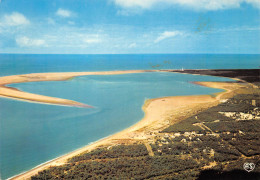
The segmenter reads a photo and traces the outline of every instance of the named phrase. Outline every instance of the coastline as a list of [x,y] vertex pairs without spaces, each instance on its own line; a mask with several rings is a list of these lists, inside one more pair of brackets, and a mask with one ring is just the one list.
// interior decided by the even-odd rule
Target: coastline
[[[163,123],[164,119],[162,116],[169,110],[176,111],[181,111],[181,108],[186,105],[192,105],[190,104],[196,105],[204,103],[211,103],[217,101],[209,95],[200,95],[198,96],[187,96],[171,97],[167,97],[155,99],[150,100],[149,105],[145,104],[146,108],[144,109],[145,115],[143,119],[132,126],[117,133],[96,141],[83,147],[54,159],[37,166],[30,170],[10,178],[8,179],[15,180],[24,179],[28,179],[32,176],[45,169],[52,166],[57,166],[65,164],[68,159],[85,152],[86,151],[90,151],[100,146],[111,145],[113,140],[124,139],[128,139],[135,138],[139,139],[141,138],[135,136],[141,132],[140,130],[144,132],[143,128],[148,127],[154,129],[160,129],[160,123]],[[166,108],[164,112],[157,113],[154,111],[159,111],[163,109],[162,102],[165,102],[169,104],[172,104],[174,108]],[[179,103],[175,104],[177,99]],[[156,119],[156,118],[160,117],[160,120]],[[141,137],[142,140],[145,137]],[[174,104],[177,105],[178,106],[174,106]],[[139,132],[134,132],[138,130]]]
[[112,71],[90,72],[75,72],[53,73],[36,73],[30,74],[16,75],[0,77],[0,97],[12,98],[13,99],[25,101],[29,101],[37,103],[50,104],[56,105],[71,106],[87,108],[93,108],[92,106],[71,100],[53,97],[45,96],[37,94],[30,93],[19,90],[15,88],[9,87],[6,85],[17,83],[35,82],[46,81],[64,81],[78,76],[95,75],[110,75],[127,74],[138,73],[151,72],[155,72],[158,70],[128,70],[124,71]]
[[[226,95],[241,86],[237,83],[211,82],[196,82],[196,84],[205,86],[213,88],[224,89],[225,91],[217,94],[215,98],[210,95],[179,96],[169,97],[165,97],[147,100],[143,106],[143,111],[146,113],[143,119],[132,126],[117,133],[99,140],[81,148],[69,153],[44,163],[30,170],[10,178],[8,179],[27,179],[41,171],[51,166],[56,166],[60,165],[65,164],[68,159],[72,157],[82,153],[86,151],[90,151],[98,147],[98,146],[115,145],[117,140],[125,140],[129,139],[142,140],[146,140],[148,136],[148,132],[157,131],[157,132],[168,125],[167,117],[170,115],[175,117],[176,122],[179,121],[177,117],[179,113],[191,109],[191,113],[195,113],[203,108],[205,109],[220,103],[222,96]],[[106,75],[114,73],[115,74],[135,73],[150,72],[158,72],[158,70],[150,71],[146,71],[139,70],[135,71],[124,71],[102,72],[95,72],[73,73],[66,73],[63,75],[60,73],[51,73],[53,76],[50,78],[42,78],[42,81],[50,80],[51,79],[54,81],[65,80],[76,76],[87,75]],[[29,82],[40,80],[39,79],[39,74],[30,74],[29,79],[33,80]],[[22,79],[17,78],[18,74],[13,80],[15,80],[15,83],[19,83]],[[11,84],[10,78],[9,81],[5,81],[5,84],[0,84],[0,86]],[[32,79],[33,75],[37,75],[37,78],[33,78]],[[49,73],[46,75],[50,75]]]

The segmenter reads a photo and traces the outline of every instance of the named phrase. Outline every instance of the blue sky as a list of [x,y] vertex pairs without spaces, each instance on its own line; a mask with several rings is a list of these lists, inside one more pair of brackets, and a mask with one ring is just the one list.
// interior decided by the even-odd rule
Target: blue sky
[[50,54],[85,54],[154,53],[237,53],[260,54],[260,0],[2,0],[0,4],[0,53],[27,53]]

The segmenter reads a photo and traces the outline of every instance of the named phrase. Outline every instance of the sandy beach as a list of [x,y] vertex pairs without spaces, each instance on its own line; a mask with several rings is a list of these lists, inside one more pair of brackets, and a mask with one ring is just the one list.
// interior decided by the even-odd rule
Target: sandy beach
[[[220,103],[223,98],[227,98],[232,96],[232,91],[244,85],[238,83],[212,82],[196,82],[196,84],[214,88],[223,89],[226,91],[216,94],[215,96],[209,95],[181,96],[160,98],[147,100],[143,106],[143,111],[146,113],[143,119],[134,125],[120,132],[105,138],[67,154],[62,156],[36,167],[33,169],[11,178],[12,179],[27,179],[41,171],[49,167],[65,164],[68,159],[86,151],[90,151],[100,146],[105,146],[116,145],[125,140],[140,140],[144,141],[149,139],[149,135],[153,132],[158,132],[169,125],[169,117],[171,117],[171,123],[177,122],[183,119],[183,113],[186,117],[193,115],[202,110],[211,107]],[[118,74],[133,73],[152,72],[150,71],[144,71],[138,70],[136,71],[122,71],[100,72],[65,73],[48,73],[36,74],[22,75],[2,77],[0,79],[0,85],[4,90],[0,90],[0,94],[5,91],[5,93],[11,93],[11,89],[5,89],[7,84],[16,83],[38,81],[53,81],[66,80],[76,76],[91,75],[99,75]],[[16,98],[23,99],[19,95],[23,96],[27,100],[36,100],[37,96],[41,95],[26,94],[26,92],[22,92],[21,94],[16,94]],[[52,98],[47,100],[51,103],[55,103]],[[10,96],[13,96],[18,90],[14,90]],[[48,97],[41,97],[40,102],[46,103],[41,100]],[[69,105],[75,105],[71,101]],[[57,104],[60,103],[62,99],[61,98]]]

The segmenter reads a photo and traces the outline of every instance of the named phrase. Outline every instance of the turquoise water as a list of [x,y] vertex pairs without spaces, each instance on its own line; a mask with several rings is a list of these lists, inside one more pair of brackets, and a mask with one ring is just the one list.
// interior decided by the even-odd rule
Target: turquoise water
[[112,134],[126,128],[142,119],[143,115],[141,108],[146,99],[161,97],[165,96],[182,95],[205,94],[219,92],[220,90],[190,84],[189,81],[225,81],[230,79],[205,76],[186,75],[173,73],[143,73],[141,74],[109,75],[110,76],[84,76],[73,79],[69,81],[49,82],[36,82],[16,84],[10,86],[26,91],[45,95],[70,99],[92,105],[94,109],[79,108],[71,107],[48,105],[24,102],[5,99],[1,99],[1,113],[0,115],[2,128],[1,129],[1,155],[1,167],[2,177],[5,178],[27,170],[35,166],[61,155],[81,147],[89,143]]
[[[141,74],[109,75],[110,76],[84,76],[75,78],[69,81],[49,82],[39,82],[16,84],[9,85],[25,91],[73,100],[95,106],[94,109],[79,108],[32,103],[0,98],[0,168],[1,178],[4,179],[28,170],[40,164],[81,147],[87,144],[122,130],[134,124],[143,118],[143,113],[141,107],[146,99],[168,96],[203,94],[208,94],[222,91],[220,90],[199,86],[189,83],[191,81],[227,81],[231,79],[215,77],[190,75],[171,73],[143,73]],[[188,69],[219,68],[258,68],[259,55],[0,55],[0,76],[19,74],[42,72],[98,71],[109,70],[144,69],[153,69],[153,66],[160,64],[159,68],[168,69],[179,69],[183,67]]]

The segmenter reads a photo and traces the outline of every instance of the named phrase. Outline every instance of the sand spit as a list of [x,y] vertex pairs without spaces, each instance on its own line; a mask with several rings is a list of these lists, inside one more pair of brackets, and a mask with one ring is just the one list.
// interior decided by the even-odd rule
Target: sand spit
[[[157,132],[169,126],[169,117],[171,117],[171,124],[180,121],[180,116],[185,117],[196,114],[200,110],[208,108],[221,103],[222,98],[231,97],[234,90],[244,85],[237,83],[213,82],[200,82],[196,84],[198,84],[209,87],[227,90],[214,96],[210,95],[180,96],[176,97],[166,97],[154,99],[147,100],[144,105],[143,109],[145,113],[145,117],[141,121],[130,127],[120,132],[100,140],[92,144],[86,146],[67,154],[50,161],[34,168],[26,172],[11,178],[16,180],[19,179],[28,179],[39,172],[52,166],[57,166],[62,165],[66,163],[68,159],[85,152],[86,151],[90,151],[98,147],[103,146],[117,145],[124,141],[133,140],[145,140],[149,139],[149,134]],[[146,71],[128,71],[129,73],[148,72]],[[127,71],[119,71],[117,74],[127,73]],[[72,74],[68,73],[68,76],[64,76],[64,79],[66,79]],[[107,74],[111,74],[113,72],[106,72]],[[59,79],[58,76],[54,79]],[[85,74],[79,74],[82,75],[87,75]]]
[[42,103],[55,105],[72,106],[88,108],[92,108],[92,106],[81,103],[75,101],[59,98],[51,97],[35,94],[25,92],[15,89],[16,88],[2,87],[0,85],[0,96],[7,97],[5,98],[10,98],[20,100],[33,102],[38,103]]
[[136,73],[151,72],[155,72],[158,70],[126,70],[124,71],[111,71],[91,72],[70,72],[50,73],[34,73],[30,74],[18,75],[8,76],[0,77],[0,86],[16,83],[30,82],[41,81],[60,81],[67,80],[74,77],[78,76],[93,75],[108,75],[127,74]]
[[151,72],[155,72],[155,69],[154,71],[146,70],[130,70],[126,71],[115,71],[93,72],[76,72],[54,73],[38,73],[19,75],[0,77],[0,96],[6,97],[7,98],[11,98],[24,101],[28,101],[40,103],[44,103],[56,105],[72,106],[88,108],[93,108],[92,106],[78,102],[70,100],[59,98],[40,95],[21,91],[15,88],[7,87],[6,85],[10,84],[19,83],[31,82],[46,81],[61,81],[68,80],[74,77],[80,76],[91,75],[114,75],[123,74],[138,73]]

